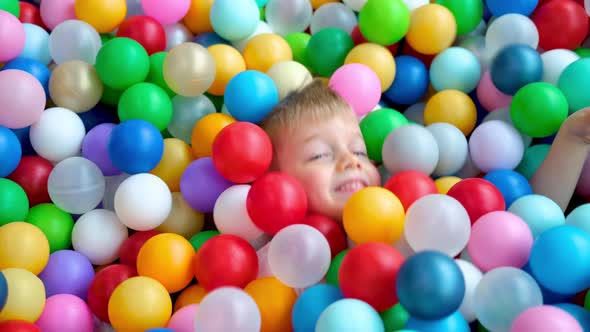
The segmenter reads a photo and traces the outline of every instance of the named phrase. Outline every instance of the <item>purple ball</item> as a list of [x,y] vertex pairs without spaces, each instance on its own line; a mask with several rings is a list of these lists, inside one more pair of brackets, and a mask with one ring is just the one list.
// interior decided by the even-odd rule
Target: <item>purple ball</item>
[[181,177],[180,186],[181,194],[185,200],[193,209],[202,213],[211,213],[214,208],[215,202],[222,192],[235,184],[227,180],[215,168],[211,157],[204,157],[194,161],[186,168]]
[[116,124],[110,123],[104,123],[95,127],[88,132],[83,141],[82,148],[82,156],[87,159],[95,163],[101,170],[104,176],[112,176],[121,174],[121,172],[118,168],[114,166],[109,156],[108,149],[108,142],[112,131],[116,126]]
[[46,298],[58,294],[69,294],[77,296],[86,301],[90,285],[95,276],[95,272],[93,266],[87,257],[73,250],[60,250],[51,254],[48,262],[45,268],[38,276],[42,281],[46,290]]

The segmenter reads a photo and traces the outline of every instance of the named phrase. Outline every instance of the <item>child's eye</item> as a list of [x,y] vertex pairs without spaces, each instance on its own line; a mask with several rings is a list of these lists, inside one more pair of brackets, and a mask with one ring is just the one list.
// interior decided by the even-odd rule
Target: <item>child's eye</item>
[[316,160],[326,157],[330,156],[329,155],[328,153],[321,153],[317,154],[310,158],[309,161],[313,161]]
[[355,155],[363,157],[368,157],[368,154],[366,152],[362,151],[358,151],[354,153]]

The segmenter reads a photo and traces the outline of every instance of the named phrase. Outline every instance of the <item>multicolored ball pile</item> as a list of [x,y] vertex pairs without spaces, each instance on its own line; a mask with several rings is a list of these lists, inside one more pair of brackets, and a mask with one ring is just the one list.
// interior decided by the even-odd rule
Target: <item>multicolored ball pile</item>
[[[0,1],[0,332],[115,331],[281,332],[384,331],[467,332],[590,331],[590,161],[583,168],[573,203],[565,212],[549,198],[533,193],[529,180],[544,159],[560,126],[570,114],[590,106],[590,73],[589,8],[578,0],[73,0]],[[301,185],[287,174],[270,171],[273,143],[257,124],[291,91],[321,77],[350,104],[357,115],[370,157],[382,171],[383,186],[363,188],[349,199],[341,222],[307,211],[307,199]]]

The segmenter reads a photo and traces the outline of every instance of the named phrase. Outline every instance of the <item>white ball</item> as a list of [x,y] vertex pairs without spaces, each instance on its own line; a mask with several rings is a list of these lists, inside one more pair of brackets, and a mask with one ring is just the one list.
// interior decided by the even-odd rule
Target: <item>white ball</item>
[[567,66],[581,58],[573,51],[566,49],[554,49],[541,54],[541,58],[543,62],[543,81],[557,86],[558,79]]
[[312,75],[306,67],[295,61],[285,61],[276,63],[265,73],[272,79],[276,86],[279,93],[279,100],[283,99],[290,93],[304,87],[312,82]]
[[59,162],[69,157],[77,156],[81,150],[83,140],[86,134],[85,128],[83,123],[79,116],[71,110],[60,107],[54,107],[45,110],[38,121],[31,126],[29,135],[32,147],[36,151],[38,155],[54,163]]
[[424,127],[414,124],[409,124],[397,128],[387,136],[384,142],[382,150],[383,163],[389,172],[393,175],[406,170],[419,171],[428,175],[432,174],[438,164],[439,158],[439,150],[436,140],[430,131]]
[[459,171],[463,166],[467,158],[468,150],[468,143],[464,134],[456,127],[448,123],[435,123],[428,126],[427,129],[432,133],[436,140],[439,150],[439,160],[434,172],[434,176],[445,176],[453,174]]
[[471,157],[475,165],[481,170],[486,173],[496,169],[513,169],[517,167],[521,160],[524,154],[524,144],[518,131],[512,126],[503,121],[497,120],[494,120],[483,123],[474,130],[469,140],[469,148]]
[[131,176],[124,180],[117,189],[114,199],[114,208],[117,215],[123,224],[132,229],[139,231],[145,231],[154,229],[163,223],[171,212],[172,206],[172,195],[166,183],[157,176],[147,173],[139,173]]
[[221,193],[216,201],[213,212],[213,218],[219,232],[223,234],[229,234],[238,236],[248,241],[254,241],[261,237],[264,232],[255,225],[247,213],[246,200],[251,186],[247,184],[233,185]]
[[[510,111],[510,107],[500,108],[488,113],[481,122],[486,122],[494,120],[500,120],[514,127],[513,121],[512,120]],[[523,134],[519,132],[524,145],[526,147],[530,146],[532,142],[533,138],[529,136]]]
[[420,102],[410,106],[404,111],[403,115],[410,121],[414,122],[418,124],[424,125],[425,122],[424,117],[424,112],[426,104],[425,102]]
[[249,40],[255,36],[260,34],[267,33],[273,33],[272,29],[271,28],[266,22],[260,21],[255,31],[251,35],[246,38],[239,40],[230,42],[240,53],[243,53],[245,47]]
[[471,157],[470,153],[468,153],[465,164],[463,166],[454,176],[456,176],[462,179],[473,177],[477,177],[481,172],[481,170],[476,166],[471,158]]
[[530,18],[520,14],[511,13],[511,14],[502,15],[489,24],[485,37],[486,47],[492,56],[505,47],[509,45],[518,44],[524,44],[536,49],[539,42],[539,35],[536,26]]
[[311,19],[310,26],[310,31],[312,35],[323,29],[331,27],[338,28],[346,32],[350,35],[356,26],[357,24],[357,19],[355,14],[352,9],[341,3],[335,2],[331,2],[323,5],[316,9]]
[[455,261],[460,269],[463,275],[465,283],[465,292],[463,300],[459,310],[467,322],[471,323],[476,320],[476,315],[473,306],[475,290],[481,279],[483,275],[482,273],[475,265],[468,261],[461,259],[456,259]]
[[72,243],[74,250],[86,256],[93,265],[101,265],[110,264],[118,258],[118,252],[120,247],[128,237],[128,229],[120,221],[115,213],[111,211],[102,209],[97,209],[86,213],[77,220],[72,231]]
[[114,211],[114,197],[118,188],[123,181],[130,177],[130,174],[124,173],[119,174],[121,175],[109,176],[105,176],[105,193],[102,202],[102,208],[109,210]]
[[367,0],[343,0],[343,3],[347,6],[354,11],[359,12],[365,4],[366,4]]
[[425,5],[429,4],[429,0],[403,0],[410,12],[411,12],[420,7]]

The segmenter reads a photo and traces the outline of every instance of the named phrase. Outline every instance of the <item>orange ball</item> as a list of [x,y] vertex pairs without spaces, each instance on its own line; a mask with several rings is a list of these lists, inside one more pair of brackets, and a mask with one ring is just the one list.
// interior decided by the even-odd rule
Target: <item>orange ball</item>
[[199,34],[207,32],[214,32],[210,20],[209,12],[214,0],[191,0],[191,4],[187,13],[183,19],[182,23],[194,34]]
[[297,295],[294,289],[287,286],[274,277],[265,277],[251,281],[244,289],[255,301],[260,311],[262,321],[261,332],[282,332],[292,330],[291,314],[294,305],[297,299]]
[[312,7],[314,10],[325,4],[329,3],[340,2],[339,0],[311,0]]
[[175,312],[185,306],[193,304],[199,304],[202,300],[207,294],[207,292],[202,286],[197,284],[198,285],[192,285],[183,290],[179,295],[174,305],[174,312]]
[[275,63],[293,60],[293,54],[290,46],[284,38],[277,34],[271,33],[262,33],[251,38],[246,45],[243,52],[244,58],[248,69],[264,72],[268,71]]
[[438,191],[441,194],[447,194],[451,187],[462,180],[461,178],[453,176],[444,176],[446,177],[441,177],[437,179],[434,181]]
[[434,123],[441,122],[448,123],[453,125],[462,131],[465,136],[469,135],[475,127],[477,119],[477,112],[475,104],[469,96],[463,92],[458,90],[443,90],[433,95],[426,104],[424,111],[424,121],[427,126]]
[[191,143],[194,155],[197,158],[208,157],[212,157],[212,145],[217,135],[222,129],[236,121],[232,116],[222,113],[213,113],[205,116],[198,121],[195,125],[192,132]]
[[455,18],[451,11],[445,7],[436,3],[432,3],[417,8],[412,12],[410,26],[405,37],[407,42],[413,49],[422,54],[431,55],[439,53],[452,45],[455,40],[457,31],[457,26]]
[[116,29],[124,20],[127,12],[127,5],[125,0],[76,0],[74,7],[75,12],[78,19],[89,24],[99,33],[109,33]]
[[216,44],[208,47],[208,52],[212,55],[215,61],[216,69],[216,73],[214,81],[208,91],[211,95],[221,96],[223,95],[227,84],[234,76],[241,72],[246,70],[246,63],[240,52],[233,47],[223,44]]
[[169,293],[174,293],[179,291],[186,287],[193,279],[192,266],[192,259],[194,255],[194,249],[188,240],[178,234],[164,233],[155,236],[146,241],[139,251],[137,262],[137,271],[139,276],[143,276],[150,277],[161,283]]
[[168,186],[171,192],[176,192],[180,191],[180,180],[183,173],[187,166],[191,163],[194,158],[190,146],[180,139],[172,138],[166,138],[164,141],[164,153],[159,163],[150,173],[155,175],[162,179]]

